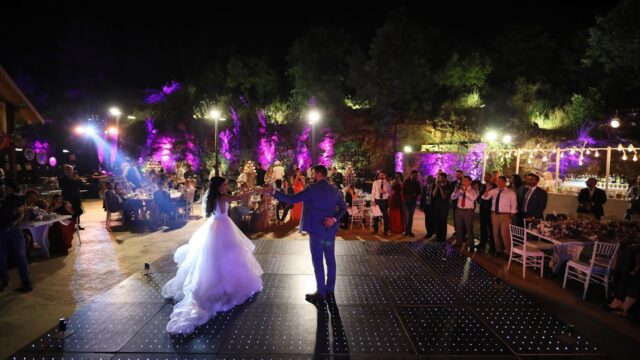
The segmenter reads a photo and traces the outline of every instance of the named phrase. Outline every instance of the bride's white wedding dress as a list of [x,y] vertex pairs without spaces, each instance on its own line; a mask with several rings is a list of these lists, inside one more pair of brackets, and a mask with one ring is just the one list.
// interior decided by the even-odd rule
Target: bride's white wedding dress
[[162,296],[177,301],[165,330],[173,334],[189,334],[198,326],[203,324],[215,316],[217,312],[226,311],[244,302],[252,295],[262,290],[262,269],[253,255],[255,246],[232,221],[227,214],[227,204],[225,203],[223,212],[216,204],[216,211],[193,235],[189,242],[176,250],[174,260],[179,266],[177,273],[162,289]]

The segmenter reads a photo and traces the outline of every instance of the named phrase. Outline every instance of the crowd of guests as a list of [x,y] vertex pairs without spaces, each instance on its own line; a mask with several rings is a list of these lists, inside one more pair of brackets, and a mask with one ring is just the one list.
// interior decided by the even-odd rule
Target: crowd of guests
[[57,254],[66,255],[71,247],[76,225],[80,230],[79,223],[80,216],[84,211],[81,203],[80,188],[85,184],[70,165],[63,165],[63,174],[58,178],[62,194],[53,194],[48,202],[37,189],[28,189],[22,193],[14,180],[4,177],[4,172],[0,168],[0,291],[7,289],[10,285],[8,273],[8,266],[11,261],[17,267],[21,282],[18,291],[28,292],[34,289],[29,277],[28,262],[28,256],[29,244],[33,243],[32,234],[28,231],[21,229],[19,225],[24,220],[35,220],[35,216],[42,213],[53,213],[61,215],[72,215],[71,220],[53,222],[48,228],[49,250],[50,254]]
[[[186,209],[187,205],[197,200],[196,196],[198,180],[190,164],[183,162],[176,165],[175,172],[167,173],[161,165],[149,167],[143,176],[136,167],[128,163],[122,163],[122,173],[112,181],[106,183],[106,188],[103,194],[103,206],[106,212],[121,213],[124,225],[129,225],[143,219],[149,219],[152,224],[159,224],[164,221],[176,219],[179,209]],[[135,196],[138,192],[152,194],[152,201],[147,204]],[[180,192],[180,197],[173,199],[170,194],[171,190]]]

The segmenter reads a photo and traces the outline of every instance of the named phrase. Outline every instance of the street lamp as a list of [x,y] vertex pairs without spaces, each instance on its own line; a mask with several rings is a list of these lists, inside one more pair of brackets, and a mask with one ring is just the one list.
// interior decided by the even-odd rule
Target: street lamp
[[320,120],[321,116],[320,112],[319,111],[314,109],[315,110],[310,110],[307,115],[307,118],[310,125],[311,123],[312,129],[312,165],[315,161],[316,157],[316,150],[315,129],[315,124]]
[[219,176],[219,168],[218,137],[218,121],[224,121],[225,119],[221,117],[221,113],[218,109],[214,109],[210,111],[209,116],[210,119],[214,120],[215,127],[214,147],[215,153],[215,157],[214,172],[215,176]]

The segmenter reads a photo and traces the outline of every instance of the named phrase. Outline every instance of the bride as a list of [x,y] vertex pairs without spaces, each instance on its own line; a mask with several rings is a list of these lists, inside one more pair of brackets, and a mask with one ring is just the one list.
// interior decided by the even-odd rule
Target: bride
[[174,260],[179,266],[177,273],[162,289],[162,297],[177,300],[165,330],[173,334],[191,334],[197,326],[202,325],[215,316],[217,312],[226,311],[242,303],[253,294],[262,290],[262,269],[252,253],[255,247],[227,215],[228,203],[246,198],[253,193],[249,193],[239,196],[227,196],[226,179],[215,176],[210,181],[209,188],[204,201],[207,220],[192,236],[188,243],[177,249],[174,255]]

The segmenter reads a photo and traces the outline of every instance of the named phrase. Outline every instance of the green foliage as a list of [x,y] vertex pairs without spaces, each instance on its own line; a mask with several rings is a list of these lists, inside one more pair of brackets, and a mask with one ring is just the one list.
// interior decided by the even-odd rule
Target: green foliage
[[483,105],[482,100],[478,91],[471,91],[473,92],[461,95],[457,102],[458,106],[464,109],[477,108],[481,107]]
[[458,53],[454,53],[442,71],[438,74],[437,79],[438,84],[459,91],[476,91],[483,88],[486,82],[488,76],[492,70],[491,62],[489,58],[478,53],[474,53],[466,58],[461,58]]
[[292,114],[291,111],[290,106],[288,103],[277,101],[275,101],[268,105],[265,109],[268,117],[268,121],[273,124],[278,124],[280,125],[288,123]]
[[541,112],[536,112],[530,115],[530,120],[532,124],[537,124],[539,128],[549,130],[553,130],[562,128],[573,125],[570,117],[567,113],[565,108],[556,107],[550,110],[540,113]]
[[265,58],[244,58],[234,57],[227,63],[227,86],[236,92],[248,98],[256,100],[256,105],[261,106],[265,105],[277,98],[278,82],[278,78],[275,72],[269,65]]
[[344,84],[348,69],[347,61],[350,50],[350,45],[345,32],[341,29],[322,27],[313,27],[306,35],[297,39],[292,46],[287,59],[289,63],[287,74],[293,83],[292,100],[295,105],[301,108],[306,107],[311,97],[315,97],[324,109],[340,106],[345,95]]
[[640,3],[636,0],[623,0],[610,13],[603,17],[598,17],[596,26],[589,29],[588,47],[583,61],[586,65],[600,64],[606,73],[625,79],[628,87],[640,87]]
[[604,103],[599,93],[596,89],[590,88],[587,94],[588,95],[574,94],[571,99],[571,103],[567,107],[568,116],[572,124],[576,125],[576,126],[589,120],[592,120],[602,115],[602,111],[604,107]]
[[[370,61],[367,75],[372,77],[374,85],[370,100],[379,114],[386,114],[390,112],[402,112],[418,114],[426,114],[430,112],[432,104],[434,88],[434,75],[432,71],[432,41],[428,32],[418,23],[413,20],[404,9],[393,13],[382,27],[377,32],[370,49]],[[388,121],[392,119],[388,116],[382,119]]]

